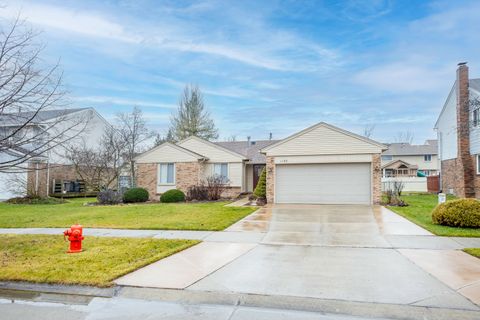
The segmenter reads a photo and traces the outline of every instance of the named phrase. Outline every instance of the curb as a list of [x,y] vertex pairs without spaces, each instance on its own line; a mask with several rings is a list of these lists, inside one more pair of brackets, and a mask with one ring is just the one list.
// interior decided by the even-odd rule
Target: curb
[[196,291],[169,289],[145,288],[120,286],[117,296],[136,299],[155,300],[170,302],[180,302],[188,304],[205,304],[228,305],[265,308],[315,312],[330,314],[337,314],[361,317],[383,318],[403,320],[476,320],[480,319],[480,311],[476,311],[460,309],[452,309],[381,303],[360,302],[289,296],[278,296],[251,294],[242,294],[226,292]]
[[0,281],[0,290],[4,292],[8,292],[21,294],[23,292],[25,296],[37,296],[43,294],[71,295],[74,296],[97,297],[103,297],[110,298],[116,295],[119,288],[115,286],[106,288],[101,288],[92,286],[70,285],[63,285],[39,283],[4,281]]

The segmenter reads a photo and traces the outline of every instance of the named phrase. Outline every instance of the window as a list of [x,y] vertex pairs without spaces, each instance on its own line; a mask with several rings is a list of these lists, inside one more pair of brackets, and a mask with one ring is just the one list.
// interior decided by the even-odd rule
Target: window
[[428,154],[424,155],[424,161],[427,162],[431,162],[432,158],[432,155]]
[[480,123],[480,109],[478,108],[474,110],[473,111],[473,126],[477,127]]
[[214,174],[225,178],[226,179],[228,179],[228,164],[226,163],[217,163],[215,164],[214,165],[213,172]]
[[480,174],[480,155],[476,155],[476,170],[477,174]]
[[164,184],[174,184],[175,182],[175,167],[174,163],[163,163],[159,165],[159,184],[163,185]]
[[391,155],[382,155],[381,158],[382,161],[389,161],[393,160],[393,156]]

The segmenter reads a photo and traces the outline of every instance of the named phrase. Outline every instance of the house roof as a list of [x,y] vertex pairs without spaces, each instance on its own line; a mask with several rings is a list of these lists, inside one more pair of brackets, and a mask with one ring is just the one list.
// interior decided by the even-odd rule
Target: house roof
[[284,139],[278,141],[262,149],[261,152],[263,153],[272,148],[282,144],[298,137],[319,127],[325,127],[338,132],[357,139],[376,146],[383,150],[387,150],[387,146],[383,144],[368,138],[351,132],[337,127],[324,122],[320,122],[307,128],[288,137]]
[[476,91],[480,93],[480,78],[476,78],[478,79],[470,79],[469,82],[469,86]]
[[381,169],[397,169],[402,165],[408,168],[409,169],[418,169],[418,167],[417,165],[413,165],[405,161],[401,160],[394,160],[382,166]]
[[77,112],[84,110],[90,109],[92,108],[72,108],[70,109],[48,110],[43,110],[39,111],[36,116],[34,111],[21,112],[17,113],[8,113],[0,114],[0,126],[10,126],[21,125],[25,123],[25,121],[33,117],[30,123],[38,123],[46,121]]
[[266,163],[266,158],[264,154],[260,153],[260,150],[272,144],[276,143],[281,140],[258,140],[256,141],[235,141],[231,142],[227,141],[223,142],[215,142],[215,144],[232,151],[243,156],[248,159],[249,163]]
[[[388,150],[384,151],[381,155],[420,155],[431,154],[435,155],[438,154],[437,143],[432,144],[416,145],[412,145],[408,143],[393,143],[388,145]],[[437,140],[432,140],[435,141]]]

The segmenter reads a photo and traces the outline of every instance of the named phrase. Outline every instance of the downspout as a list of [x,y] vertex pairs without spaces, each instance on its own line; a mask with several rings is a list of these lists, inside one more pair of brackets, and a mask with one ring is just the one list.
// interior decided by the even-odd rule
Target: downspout
[[38,170],[39,170],[38,166],[38,162],[36,162],[35,171],[35,193],[38,197],[38,188],[39,186],[38,187],[39,174]]
[[49,161],[47,158],[47,174],[46,189],[46,196],[49,197]]

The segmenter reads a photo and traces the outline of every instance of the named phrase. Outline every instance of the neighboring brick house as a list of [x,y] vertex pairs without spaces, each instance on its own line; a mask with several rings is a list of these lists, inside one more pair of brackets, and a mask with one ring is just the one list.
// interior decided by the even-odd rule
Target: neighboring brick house
[[148,189],[152,199],[158,199],[159,195],[169,189],[176,188],[187,191],[190,186],[197,184],[211,174],[221,174],[230,180],[230,187],[224,197],[233,197],[243,192],[251,192],[261,171],[266,165],[267,175],[267,200],[271,203],[368,204],[379,203],[381,199],[381,181],[380,154],[387,147],[374,141],[322,122],[284,139],[277,141],[267,140],[263,141],[211,142],[195,137],[191,137],[176,144],[165,143],[143,154],[136,158],[138,176],[137,184]]
[[437,133],[439,146],[439,157],[441,165],[441,188],[444,192],[456,195],[460,197],[480,197],[480,114],[479,105],[471,102],[480,99],[480,79],[470,79],[469,76],[468,66],[464,63],[459,63],[457,71],[456,80],[451,90],[435,125]]

